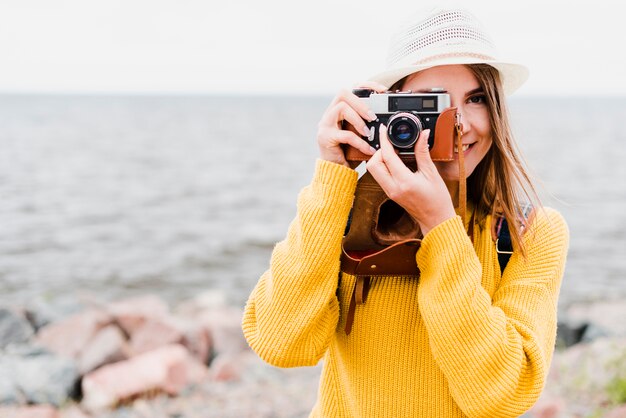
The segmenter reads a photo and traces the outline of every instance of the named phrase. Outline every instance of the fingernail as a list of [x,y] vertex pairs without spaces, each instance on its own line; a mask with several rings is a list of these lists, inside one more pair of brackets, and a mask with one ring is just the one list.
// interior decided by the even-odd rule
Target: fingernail
[[373,121],[375,121],[377,118],[376,114],[372,111],[370,109],[367,114],[370,122]]
[[370,147],[370,152],[371,150],[372,155],[378,150],[374,149],[376,148]]
[[367,137],[369,137],[371,133],[370,129],[366,126],[365,125],[362,129],[362,133]]

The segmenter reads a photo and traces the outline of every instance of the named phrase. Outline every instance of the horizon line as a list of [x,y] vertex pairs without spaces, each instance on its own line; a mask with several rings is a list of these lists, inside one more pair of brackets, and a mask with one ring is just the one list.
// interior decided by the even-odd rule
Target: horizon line
[[[111,90],[113,91],[99,90],[69,91],[57,90],[43,90],[39,91],[31,90],[0,90],[0,96],[66,96],[70,97],[87,96],[99,96],[104,97],[108,96],[145,97],[238,97],[261,98],[317,97],[322,98],[333,97],[335,93],[292,91],[268,92],[259,91],[246,93],[239,91],[230,92],[216,91],[174,91],[130,90]],[[594,94],[586,93],[569,94],[559,93],[543,93],[519,93],[508,97],[509,99],[526,98],[595,98],[626,99],[626,93],[613,94],[601,93]]]

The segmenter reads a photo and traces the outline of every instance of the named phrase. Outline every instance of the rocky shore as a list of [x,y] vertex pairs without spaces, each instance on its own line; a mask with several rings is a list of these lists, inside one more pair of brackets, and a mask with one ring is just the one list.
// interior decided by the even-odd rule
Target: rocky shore
[[[105,304],[93,297],[85,298],[65,311],[41,301],[22,307],[0,307],[0,418],[108,418],[307,417],[315,401],[320,366],[310,368],[278,369],[263,363],[248,347],[241,333],[241,309],[227,305],[220,293],[208,292],[172,307],[155,295],[145,295]],[[546,388],[534,408],[523,416],[529,418],[626,417],[626,306],[618,301],[572,305],[561,314],[558,342]]]

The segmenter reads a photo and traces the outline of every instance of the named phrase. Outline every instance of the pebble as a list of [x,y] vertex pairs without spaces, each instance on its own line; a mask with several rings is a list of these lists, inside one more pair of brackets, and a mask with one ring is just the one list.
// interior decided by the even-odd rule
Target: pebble
[[[19,312],[4,310],[4,317],[12,321],[8,326],[0,321],[0,329],[23,329],[15,333],[3,333],[16,336],[0,352],[0,417],[105,418],[304,418],[308,416],[316,400],[321,366],[283,369],[266,364],[248,348],[240,328],[241,309],[226,305],[223,299],[213,291],[183,303],[171,312],[165,302],[152,295],[119,301],[109,305],[89,302],[82,312],[91,312],[78,322],[75,311],[62,315],[47,306],[38,305],[52,321],[40,321],[36,328],[13,328],[15,323],[27,326]],[[545,390],[536,404],[523,418],[572,418],[586,416],[626,418],[626,407],[611,400],[605,389],[608,382],[620,378],[626,382],[626,340],[623,323],[613,324],[626,316],[626,308],[616,303],[597,307],[579,305],[571,308],[563,318],[560,330],[570,329],[569,342],[556,350]],[[53,381],[33,375],[53,365],[65,365],[68,374],[71,362],[81,366],[81,374],[147,350],[158,349],[159,344],[187,344],[190,355],[208,366],[205,376],[171,396],[155,391],[125,400],[112,409],[89,411],[75,393],[69,402],[63,394],[71,394],[70,374]],[[53,341],[51,349],[42,345],[38,333],[64,321],[80,324],[95,339],[111,334],[111,348],[95,355],[89,345],[89,337],[65,350],[70,358],[59,356],[58,339],[50,338],[42,341]],[[29,364],[23,378],[17,377],[13,365],[25,361]],[[34,391],[25,391],[22,386],[26,380],[44,382]],[[162,338],[146,339],[146,329],[162,329]],[[101,321],[94,310],[112,319]],[[135,354],[131,343],[134,332],[138,333],[134,341]],[[126,340],[128,347],[120,347],[120,339]],[[33,406],[24,405],[26,401],[42,404]],[[30,317],[37,317],[38,313],[30,311]]]

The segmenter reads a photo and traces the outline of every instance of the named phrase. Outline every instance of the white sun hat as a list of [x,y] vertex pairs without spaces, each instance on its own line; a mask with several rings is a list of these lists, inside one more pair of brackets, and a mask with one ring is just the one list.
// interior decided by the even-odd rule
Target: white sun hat
[[418,71],[441,65],[466,64],[476,64],[481,63],[490,65],[499,71],[505,94],[509,95],[519,88],[528,78],[529,72],[525,66],[501,59],[494,43],[484,29],[482,24],[469,12],[463,9],[439,9],[432,10],[420,19],[414,19],[412,23],[401,26],[391,39],[387,59],[387,69],[370,79],[389,87],[406,76]]

